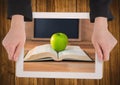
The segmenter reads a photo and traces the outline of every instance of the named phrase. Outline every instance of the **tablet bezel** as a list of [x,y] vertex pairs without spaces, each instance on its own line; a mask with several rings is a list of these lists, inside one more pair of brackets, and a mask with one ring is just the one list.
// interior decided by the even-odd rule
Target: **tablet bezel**
[[[16,63],[16,76],[19,77],[26,77],[41,78],[68,78],[83,79],[101,79],[103,75],[103,62],[99,61],[96,52],[95,55],[95,72],[93,73],[77,72],[46,72],[30,71],[24,71],[24,59],[23,61],[24,53],[24,48],[23,48],[19,56],[19,58],[17,62]],[[64,18],[69,19],[67,18],[78,19],[89,19],[89,13],[85,12],[69,13],[71,12],[67,13],[66,12],[64,13],[49,12],[51,13],[47,12],[33,12],[33,18]]]

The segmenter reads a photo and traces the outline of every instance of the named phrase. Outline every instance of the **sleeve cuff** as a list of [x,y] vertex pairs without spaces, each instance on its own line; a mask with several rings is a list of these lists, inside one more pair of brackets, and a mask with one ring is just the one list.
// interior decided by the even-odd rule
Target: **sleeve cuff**
[[23,15],[24,17],[24,21],[32,21],[32,11],[31,4],[31,0],[8,0],[8,13],[7,18],[10,19],[13,17],[11,16],[18,14],[19,15]]
[[94,23],[95,22],[95,18],[98,17],[106,17],[108,21],[112,21],[114,18],[110,11],[105,12],[101,11],[96,12],[98,11],[94,12],[90,11],[90,22]]
[[109,8],[109,7],[111,0],[90,0],[90,20],[93,24],[95,22],[95,18],[98,17],[106,17],[108,21],[114,20],[113,19],[113,17],[111,12]]

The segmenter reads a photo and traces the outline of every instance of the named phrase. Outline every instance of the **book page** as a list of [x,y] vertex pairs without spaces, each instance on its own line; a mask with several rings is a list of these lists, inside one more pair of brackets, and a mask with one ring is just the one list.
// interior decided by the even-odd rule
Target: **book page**
[[92,61],[92,60],[82,49],[78,46],[67,46],[65,50],[60,52],[59,53],[59,60],[65,60],[63,59],[68,60],[75,60],[88,61]]
[[46,45],[41,45],[34,48],[28,52],[24,59],[24,61],[34,60],[38,60],[39,59],[52,57],[54,59],[58,58],[57,57],[57,52],[52,49],[50,45],[51,44],[44,44]]

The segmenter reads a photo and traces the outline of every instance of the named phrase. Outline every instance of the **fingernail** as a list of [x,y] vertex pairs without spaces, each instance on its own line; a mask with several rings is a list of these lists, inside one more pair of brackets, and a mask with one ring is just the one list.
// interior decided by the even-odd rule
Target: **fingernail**
[[14,61],[17,61],[18,59],[18,57],[16,57],[15,56]]
[[9,55],[8,58],[9,60],[13,60],[12,59]]
[[105,56],[104,61],[108,61],[109,60],[109,56],[107,57],[106,58]]
[[100,61],[103,61],[102,55],[101,57],[100,55],[98,56]]
[[103,60],[101,56],[100,59],[101,63]]

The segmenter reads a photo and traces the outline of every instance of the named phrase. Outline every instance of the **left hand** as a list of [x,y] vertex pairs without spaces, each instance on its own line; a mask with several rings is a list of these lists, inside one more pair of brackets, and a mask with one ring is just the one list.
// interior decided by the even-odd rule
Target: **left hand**
[[96,52],[100,61],[105,61],[109,60],[110,53],[111,51],[117,43],[117,41],[109,31],[108,29],[107,18],[99,17],[98,16],[95,20],[94,27],[94,29],[92,37],[92,42]]
[[11,26],[9,31],[5,37],[2,42],[2,44],[6,50],[8,54],[8,59],[10,60],[17,61],[19,56],[22,49],[23,47],[24,49],[24,46],[26,39],[25,29],[24,16],[20,15],[13,15],[12,17]]

